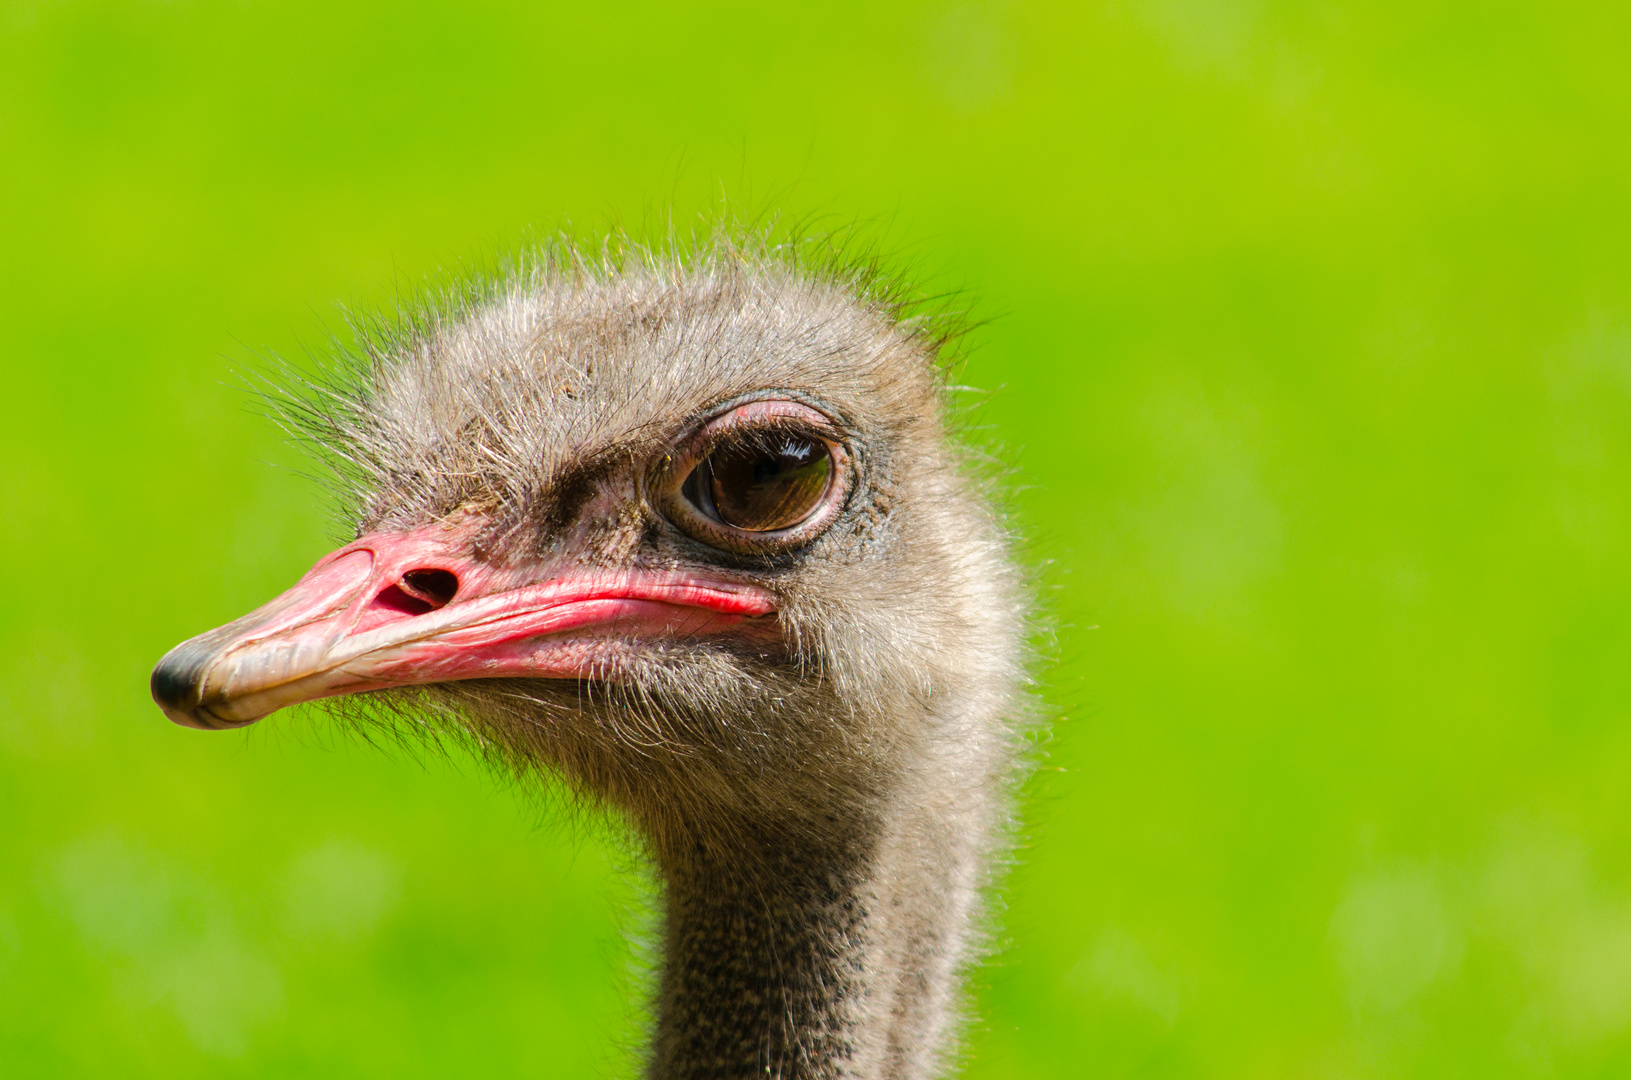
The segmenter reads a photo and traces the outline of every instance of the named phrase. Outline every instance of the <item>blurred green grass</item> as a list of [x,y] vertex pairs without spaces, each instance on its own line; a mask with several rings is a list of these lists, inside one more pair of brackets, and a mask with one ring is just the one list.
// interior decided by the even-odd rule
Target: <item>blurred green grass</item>
[[1006,898],[1002,953],[978,973],[970,1077],[1610,1077],[1631,1075],[1631,227],[1631,17],[1621,5],[1117,0],[1091,4],[640,5],[0,3],[0,555],[0,1072],[7,1076],[589,1076],[628,1073],[640,1027],[625,998],[640,977],[622,934],[640,923],[616,847],[546,825],[471,767],[335,744],[318,719],[284,716],[247,734],[208,737],[169,726],[147,700],[147,670],[168,646],[272,596],[327,547],[327,504],[233,378],[264,354],[322,350],[339,302],[367,308],[567,221],[585,230],[693,215],[718,202],[888,223],[935,286],[967,286],[987,316],[964,380],[985,389],[975,421],[1015,470],[1014,510],[1059,633],[1040,691],[1056,719]]

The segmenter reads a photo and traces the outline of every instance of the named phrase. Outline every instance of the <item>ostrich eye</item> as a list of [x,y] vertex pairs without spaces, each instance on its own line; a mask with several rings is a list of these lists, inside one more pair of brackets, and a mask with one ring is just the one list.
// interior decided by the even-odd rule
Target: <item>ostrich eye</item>
[[857,476],[857,462],[847,443],[848,432],[828,414],[801,402],[765,396],[722,411],[676,442],[671,453],[659,460],[660,471],[654,474],[657,508],[682,532],[714,549],[737,554],[766,555],[794,551],[818,538],[840,517]]
[[725,444],[711,452],[696,476],[698,493],[705,496],[718,520],[731,527],[750,532],[766,532],[787,529],[803,521],[822,503],[831,485],[834,471],[831,453],[825,441],[800,434],[775,433]]

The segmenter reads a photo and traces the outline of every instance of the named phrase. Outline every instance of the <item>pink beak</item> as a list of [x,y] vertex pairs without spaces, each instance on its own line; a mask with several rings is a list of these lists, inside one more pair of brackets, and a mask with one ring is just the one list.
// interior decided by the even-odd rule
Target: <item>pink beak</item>
[[462,547],[448,528],[435,525],[406,534],[371,534],[324,557],[289,591],[248,615],[176,646],[154,667],[152,697],[175,723],[214,730],[245,725],[293,703],[390,687],[477,678],[594,678],[603,671],[605,640],[709,637],[775,614],[774,597],[755,587],[695,573],[574,569],[543,580],[520,571],[495,568],[449,552]]

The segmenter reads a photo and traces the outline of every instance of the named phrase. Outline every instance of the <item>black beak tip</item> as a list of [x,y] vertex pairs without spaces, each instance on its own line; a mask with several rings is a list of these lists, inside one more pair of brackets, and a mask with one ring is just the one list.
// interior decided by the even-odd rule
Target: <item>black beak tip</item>
[[174,648],[161,659],[152,672],[150,686],[153,699],[171,720],[180,725],[205,730],[215,730],[228,725],[212,722],[214,718],[201,704],[200,690],[206,666],[211,655],[208,651],[195,648],[188,642]]

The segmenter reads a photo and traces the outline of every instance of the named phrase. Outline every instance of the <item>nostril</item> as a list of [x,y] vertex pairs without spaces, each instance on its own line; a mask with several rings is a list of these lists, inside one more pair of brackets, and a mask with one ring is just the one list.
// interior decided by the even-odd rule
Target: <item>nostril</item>
[[399,585],[404,592],[428,605],[430,610],[441,608],[450,602],[456,594],[459,586],[458,580],[452,572],[440,569],[419,569],[410,571],[403,575]]
[[420,569],[407,572],[395,583],[382,590],[375,599],[374,605],[409,615],[421,615],[445,606],[456,594],[458,587],[457,577],[449,571],[434,569]]

